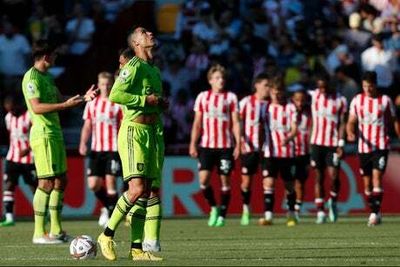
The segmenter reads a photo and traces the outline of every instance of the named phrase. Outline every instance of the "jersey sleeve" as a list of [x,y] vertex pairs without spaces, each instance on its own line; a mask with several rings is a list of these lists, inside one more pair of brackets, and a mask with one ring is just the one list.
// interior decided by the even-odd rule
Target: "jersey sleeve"
[[92,115],[90,111],[90,103],[92,102],[87,102],[89,103],[86,103],[83,114],[82,118],[84,119],[82,120],[92,119]]
[[23,88],[24,93],[27,99],[30,100],[28,99],[40,98],[41,94],[40,89],[41,89],[37,81],[33,80],[31,80],[27,82]]
[[289,113],[290,111],[289,116],[290,114],[290,120],[292,123],[296,123],[296,125],[299,121],[297,114],[297,110],[294,104],[290,104]]
[[7,115],[5,117],[5,122],[6,128],[9,132],[10,131],[11,125],[11,113],[7,113]]
[[110,101],[121,105],[125,105],[127,108],[131,108],[144,107],[146,100],[146,95],[136,95],[129,91],[130,87],[134,84],[135,77],[137,74],[137,65],[131,66],[129,65],[124,67],[121,71],[112,88],[109,97]]
[[196,112],[203,112],[203,109],[201,104],[202,96],[204,94],[200,93],[196,98],[193,110]]
[[349,113],[350,116],[357,116],[356,106],[357,98],[359,97],[354,97],[351,102],[350,104]]
[[230,111],[233,112],[239,112],[239,107],[237,95],[232,93],[231,96]]
[[245,114],[244,114],[246,103],[246,98],[245,98],[240,101],[239,102],[239,113],[241,118],[243,118]]

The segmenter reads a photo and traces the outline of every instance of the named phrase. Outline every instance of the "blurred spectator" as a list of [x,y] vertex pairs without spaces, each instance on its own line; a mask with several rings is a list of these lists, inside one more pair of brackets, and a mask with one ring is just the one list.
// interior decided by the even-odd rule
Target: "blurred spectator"
[[348,106],[349,104],[350,106],[351,101],[355,95],[359,93],[360,91],[359,87],[356,82],[355,80],[354,80],[346,74],[344,67],[340,66],[335,69],[336,91],[346,98]]
[[194,103],[193,99],[190,99],[189,96],[188,91],[182,89],[178,91],[175,101],[173,99],[170,106],[170,110],[171,118],[175,121],[177,129],[180,129],[176,133],[176,141],[179,143],[188,143],[190,139],[191,128],[193,120],[193,116],[192,112]]
[[381,35],[374,35],[372,39],[372,46],[364,51],[361,56],[361,60],[362,66],[363,71],[376,71],[377,75],[377,86],[383,88],[388,88],[392,85],[393,81],[393,73],[396,69],[396,64],[394,54],[391,50],[384,49],[382,37]]
[[131,4],[132,4],[133,0],[99,0],[101,5],[103,8],[105,18],[108,22],[113,23],[116,19],[120,11],[125,7]]
[[193,43],[193,45],[190,51],[190,53],[187,57],[185,64],[186,68],[190,71],[193,72],[194,76],[193,78],[198,79],[199,77],[201,72],[205,71],[208,67],[209,63],[209,57],[207,53],[206,52],[205,47],[203,43],[199,41]]
[[211,9],[207,8],[200,10],[200,18],[199,22],[196,23],[193,28],[193,35],[200,39],[201,40],[210,43],[213,41],[217,40],[218,36],[220,32],[220,28],[212,14]]
[[360,55],[361,51],[365,50],[369,44],[371,36],[371,33],[364,31],[360,29],[361,23],[361,18],[360,14],[355,12],[356,13],[352,13],[349,17],[349,25],[350,29],[347,29],[344,34],[344,39],[345,43],[349,45],[351,51],[355,53],[357,57]]
[[91,18],[86,17],[85,12],[80,3],[76,3],[74,7],[73,16],[66,24],[66,32],[68,37],[69,47],[69,53],[73,55],[82,55],[86,53],[91,45],[92,40],[92,36],[95,31],[94,23]]
[[3,32],[0,36],[0,78],[2,82],[0,91],[1,101],[5,95],[14,91],[21,90],[22,77],[27,70],[28,66],[28,57],[31,51],[30,44],[25,36],[17,32],[16,28],[8,20],[4,20],[3,25]]
[[176,99],[178,91],[182,89],[187,91],[189,93],[190,88],[190,84],[193,79],[193,74],[185,68],[183,62],[179,60],[176,56],[171,55],[167,58],[166,67],[162,71],[162,77],[163,81],[168,82],[170,90],[170,95],[172,100]]

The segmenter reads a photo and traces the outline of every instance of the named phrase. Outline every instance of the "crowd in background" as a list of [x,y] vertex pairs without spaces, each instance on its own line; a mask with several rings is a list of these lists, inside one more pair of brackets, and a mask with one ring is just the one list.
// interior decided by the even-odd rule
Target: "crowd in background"
[[[395,100],[400,91],[400,0],[306,0],[222,0],[218,1],[196,0],[183,0],[176,16],[175,32],[158,34],[156,25],[157,9],[168,1],[104,0],[62,1],[39,0],[3,1],[0,7],[1,20],[0,55],[1,97],[13,90],[20,90],[20,78],[30,66],[29,53],[33,41],[44,37],[57,42],[59,46],[59,56],[56,67],[52,70],[58,86],[65,95],[82,92],[89,84],[94,82],[99,71],[115,71],[118,67],[118,50],[126,46],[126,33],[134,23],[139,23],[156,33],[160,42],[155,62],[161,69],[164,89],[170,98],[170,109],[165,116],[167,145],[187,148],[190,137],[194,99],[200,91],[209,89],[205,73],[210,65],[217,62],[225,66],[228,72],[227,88],[237,94],[239,99],[252,92],[252,80],[258,73],[267,72],[283,76],[288,93],[300,88],[314,89],[316,76],[325,73],[331,77],[332,85],[349,100],[360,91],[360,77],[363,70],[375,70],[378,75],[378,87]],[[64,126],[80,131],[82,110],[62,116]],[[67,144],[73,142],[66,139]]]

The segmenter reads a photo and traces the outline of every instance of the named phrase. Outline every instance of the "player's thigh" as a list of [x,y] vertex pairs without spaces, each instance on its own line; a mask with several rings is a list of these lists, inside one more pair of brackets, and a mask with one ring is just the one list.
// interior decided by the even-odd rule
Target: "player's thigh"
[[105,175],[118,176],[121,174],[121,161],[118,152],[114,152],[110,151],[111,152],[105,152]]
[[48,178],[57,177],[65,174],[67,169],[66,162],[66,152],[64,142],[62,139],[54,138],[49,138],[48,137],[44,138],[36,139],[31,141],[31,148],[33,152],[35,159],[35,165],[37,177],[40,179],[43,178]]
[[294,178],[300,181],[300,182],[304,182],[307,180],[309,173],[309,165],[310,159],[309,155],[302,155],[304,156],[299,156],[295,158],[294,163]]
[[242,175],[254,175],[257,171],[260,160],[260,156],[258,152],[254,152],[252,153],[248,153],[241,155],[240,159],[241,163],[241,171]]
[[161,187],[161,183],[163,167],[164,163],[165,152],[165,148],[163,132],[160,125],[159,124],[156,128],[155,133],[155,139],[156,143],[155,156],[156,162],[154,170],[154,178],[152,182],[152,187],[153,189],[157,189]]
[[340,167],[340,160],[336,151],[338,149],[335,147],[326,147],[324,148],[325,152],[325,159],[326,165],[335,169],[339,169]]
[[277,159],[275,158],[265,158],[265,156],[262,160],[261,164],[262,168],[262,176],[263,178],[272,177],[275,179],[277,178],[279,169],[278,168],[277,163]]
[[199,171],[207,171],[211,172],[216,164],[217,158],[217,154],[215,149],[203,148],[199,148],[199,154],[198,158],[199,162],[198,167]]
[[18,185],[19,176],[21,175],[21,172],[17,163],[10,161],[6,161],[4,174],[3,175],[3,180],[7,186],[11,186],[13,187]]
[[220,149],[217,151],[218,159],[218,174],[220,175],[229,176],[231,173],[234,167],[233,149],[231,148],[227,148],[229,149]]
[[34,164],[20,164],[22,165],[21,168],[23,171],[23,179],[25,183],[26,184],[32,186],[37,186],[36,172]]
[[311,145],[310,154],[310,166],[315,169],[322,170],[325,168],[326,164],[326,159],[325,161],[326,153],[324,147],[316,145]]
[[107,164],[107,159],[104,154],[106,152],[103,152],[91,151],[88,158],[89,158],[87,173],[88,176],[99,177],[104,177],[106,172],[105,172]]
[[372,157],[372,168],[378,170],[383,173],[385,172],[387,166],[388,154],[388,150],[377,150],[379,151],[374,151]]
[[122,171],[124,180],[129,180],[133,178],[148,178],[149,168],[150,157],[152,153],[151,149],[151,126],[145,125],[140,124],[130,123],[121,126],[118,137],[118,150],[120,157],[122,165]]
[[373,167],[372,160],[372,154],[370,153],[360,153],[358,154],[359,160],[359,165],[360,163],[359,169],[360,175],[363,176],[368,176],[368,177],[372,176],[372,171]]

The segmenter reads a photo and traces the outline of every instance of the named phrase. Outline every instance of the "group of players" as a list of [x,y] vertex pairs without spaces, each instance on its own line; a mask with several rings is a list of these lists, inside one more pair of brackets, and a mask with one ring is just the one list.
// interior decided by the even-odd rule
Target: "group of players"
[[[5,207],[5,217],[0,226],[11,226],[15,224],[13,212],[15,188],[21,175],[33,191],[34,226],[33,244],[57,244],[68,242],[70,238],[63,229],[61,223],[61,214],[64,192],[67,182],[66,154],[58,111],[76,107],[86,102],[79,151],[81,155],[87,155],[89,159],[87,174],[89,187],[104,206],[98,223],[105,228],[97,240],[105,259],[116,260],[113,237],[120,222],[125,218],[131,227],[131,247],[128,256],[133,260],[156,261],[163,260],[150,252],[160,251],[159,239],[161,216],[161,202],[159,196],[160,179],[164,156],[164,144],[161,114],[168,106],[168,102],[162,96],[161,77],[159,69],[152,62],[153,56],[152,52],[156,42],[152,33],[141,27],[135,27],[128,37],[129,49],[122,51],[119,58],[120,68],[119,74],[114,83],[114,75],[102,71],[98,76],[97,89],[93,84],[83,96],[78,95],[65,99],[57,89],[49,72],[57,56],[56,48],[43,39],[34,44],[32,53],[34,63],[31,69],[25,74],[22,85],[22,93],[7,97],[4,104],[7,112],[6,124],[10,134],[10,148],[7,154],[3,200]],[[121,164],[124,181],[124,191],[119,198],[116,188],[116,178],[121,172]],[[48,212],[50,221],[50,232],[45,231]],[[91,136],[92,141],[90,154],[88,152],[87,143]]]
[[[378,91],[376,72],[369,71],[364,73],[362,79],[362,92],[351,101],[349,111],[347,101],[330,85],[328,77],[322,75],[316,79],[317,89],[308,91],[298,90],[288,97],[281,79],[275,75],[261,74],[254,79],[254,93],[245,97],[239,102],[235,94],[224,89],[225,69],[218,65],[210,68],[207,76],[212,89],[200,93],[197,97],[194,108],[195,114],[191,136],[190,155],[199,159],[199,170],[200,186],[204,196],[211,208],[208,225],[219,227],[225,225],[225,219],[230,199],[230,176],[235,160],[240,157],[242,178],[241,189],[243,204],[241,225],[249,225],[250,218],[251,182],[261,164],[262,183],[264,195],[264,215],[258,222],[262,225],[271,225],[273,220],[275,182],[279,175],[283,179],[287,202],[287,226],[297,225],[303,200],[305,183],[310,165],[315,175],[315,203],[317,211],[316,224],[326,223],[328,217],[332,222],[336,222],[338,215],[337,203],[340,190],[339,170],[344,154],[345,139],[352,143],[358,139],[358,153],[360,160],[360,173],[364,182],[364,192],[371,211],[368,220],[368,226],[381,224],[381,204],[383,195],[382,178],[386,168],[389,146],[389,132],[393,124],[397,135],[400,136],[400,127],[395,115],[395,108],[390,98]],[[216,165],[221,182],[221,199],[218,207],[210,182],[211,172]],[[331,183],[328,198],[325,193],[324,184],[325,176],[329,177]],[[326,199],[329,213],[327,217],[325,209]],[[196,144],[201,136],[200,145]]]
[[[159,192],[164,153],[163,133],[160,115],[169,105],[162,96],[160,71],[152,63],[155,40],[151,32],[137,26],[128,37],[129,49],[120,54],[120,73],[115,82],[112,74],[103,72],[98,75],[97,90],[93,85],[83,96],[79,95],[63,100],[47,70],[54,64],[56,53],[46,42],[38,41],[33,48],[34,66],[26,73],[22,87],[28,112],[17,94],[5,100],[7,128],[10,132],[10,147],[7,158],[3,199],[5,206],[5,219],[0,226],[10,226],[15,224],[13,216],[14,192],[21,172],[34,193],[33,205],[35,219],[34,244],[55,244],[66,242],[68,237],[61,225],[61,213],[66,180],[66,156],[58,112],[87,102],[84,112],[79,153],[89,156],[88,185],[104,206],[99,222],[105,229],[98,238],[102,253],[109,260],[116,260],[113,237],[120,222],[127,214],[132,228],[130,257],[134,260],[162,260],[150,252],[160,251],[159,237],[161,216],[161,204]],[[317,79],[317,89],[308,91],[300,90],[288,98],[281,78],[263,73],[254,78],[254,93],[239,101],[235,94],[225,89],[225,69],[220,65],[213,65],[206,75],[211,89],[200,93],[196,99],[194,109],[195,113],[189,150],[189,154],[199,160],[200,187],[211,208],[208,225],[220,227],[225,225],[225,219],[230,200],[230,175],[236,159],[241,159],[243,209],[241,224],[248,225],[250,221],[251,181],[261,164],[264,195],[264,216],[258,222],[263,225],[271,225],[273,220],[275,182],[279,175],[284,181],[288,208],[287,226],[297,225],[304,194],[309,164],[315,172],[315,200],[318,224],[326,222],[324,180],[326,171],[331,183],[328,201],[329,217],[334,223],[337,219],[337,201],[340,189],[339,169],[346,137],[349,142],[354,142],[358,133],[358,149],[360,160],[360,173],[363,178],[366,198],[371,210],[367,225],[378,225],[381,221],[380,209],[383,195],[382,178],[386,167],[389,147],[389,130],[392,122],[397,133],[400,137],[400,126],[395,116],[394,105],[388,96],[381,94],[376,85],[376,72],[365,72],[362,79],[362,92],[351,101],[349,112],[346,100],[331,87],[327,78],[322,76]],[[221,202],[217,205],[210,182],[212,170],[216,165],[221,182]],[[123,194],[119,198],[116,188],[116,177],[120,172],[121,163],[125,186]],[[50,233],[45,231],[46,213],[50,213]],[[90,154],[86,145],[91,135],[92,142]],[[133,50],[135,55],[128,53]]]

